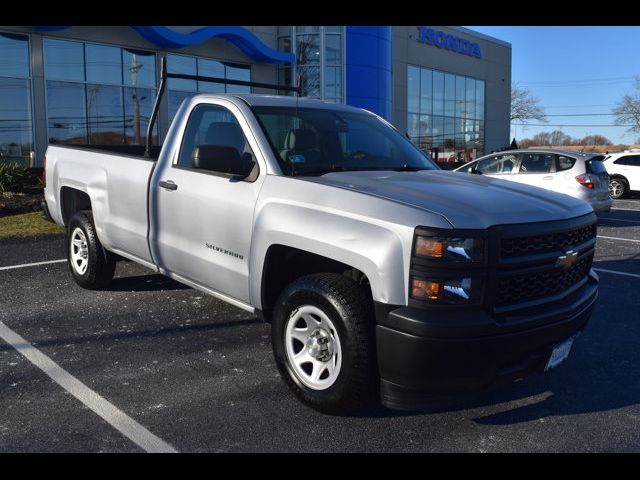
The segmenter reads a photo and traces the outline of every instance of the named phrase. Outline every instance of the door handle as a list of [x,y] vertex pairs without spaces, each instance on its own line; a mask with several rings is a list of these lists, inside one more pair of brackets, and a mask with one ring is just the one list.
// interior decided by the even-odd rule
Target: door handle
[[177,190],[178,186],[179,185],[175,184],[172,180],[169,180],[165,181],[160,181],[159,184],[160,187],[170,190]]
[[552,180],[555,178],[552,176],[547,176],[543,177],[543,180]]

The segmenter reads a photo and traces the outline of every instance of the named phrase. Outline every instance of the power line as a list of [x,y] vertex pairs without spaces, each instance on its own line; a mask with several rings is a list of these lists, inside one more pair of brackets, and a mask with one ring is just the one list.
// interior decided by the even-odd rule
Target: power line
[[534,126],[546,127],[552,126],[563,127],[634,127],[637,125],[621,125],[603,124],[599,125],[595,124],[545,124],[539,123],[541,124],[519,123],[511,123],[511,125],[516,126]]

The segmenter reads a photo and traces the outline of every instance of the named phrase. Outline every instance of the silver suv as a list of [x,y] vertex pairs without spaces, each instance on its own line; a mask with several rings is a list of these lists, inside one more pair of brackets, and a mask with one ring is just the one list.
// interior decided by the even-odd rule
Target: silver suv
[[609,177],[607,171],[602,162],[604,156],[594,153],[555,149],[524,149],[504,151],[485,156],[459,167],[455,171],[483,175],[518,182],[543,188],[575,197],[588,202],[595,212],[606,212],[610,210],[612,201],[609,195]]

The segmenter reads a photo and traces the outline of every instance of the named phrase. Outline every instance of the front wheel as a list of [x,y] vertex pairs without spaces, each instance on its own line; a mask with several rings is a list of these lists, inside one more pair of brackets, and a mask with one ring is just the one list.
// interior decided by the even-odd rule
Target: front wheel
[[103,248],[96,233],[92,215],[90,211],[82,211],[75,214],[69,222],[67,232],[67,251],[69,268],[75,282],[83,288],[97,290],[106,287],[112,280],[115,270],[116,263],[115,256]]
[[292,282],[281,294],[276,304],[272,326],[272,345],[277,366],[284,380],[294,393],[305,403],[322,412],[343,415],[354,414],[373,403],[379,383],[376,360],[373,310],[371,300],[361,286],[349,278],[336,274],[324,273],[306,276]]

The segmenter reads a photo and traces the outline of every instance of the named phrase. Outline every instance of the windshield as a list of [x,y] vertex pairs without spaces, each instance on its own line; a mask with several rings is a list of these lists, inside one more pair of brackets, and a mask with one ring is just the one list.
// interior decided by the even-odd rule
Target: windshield
[[407,171],[432,170],[439,168],[409,141],[397,131],[373,115],[363,112],[345,112],[326,109],[278,107],[252,107],[268,137],[277,159],[285,175],[321,175],[325,173],[339,171],[385,170]]

